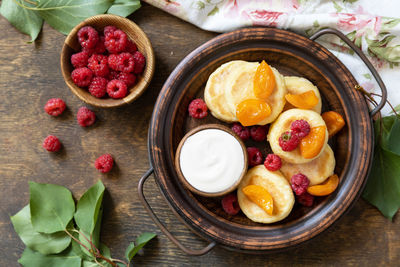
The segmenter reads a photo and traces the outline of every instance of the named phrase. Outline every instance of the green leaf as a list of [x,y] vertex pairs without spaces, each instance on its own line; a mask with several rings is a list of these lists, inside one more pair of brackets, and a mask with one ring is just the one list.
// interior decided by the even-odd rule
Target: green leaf
[[400,121],[397,117],[396,120],[394,122],[390,132],[388,136],[388,140],[387,147],[389,151],[399,156],[400,156]]
[[[102,255],[109,259],[111,258],[111,254],[110,250],[105,244],[101,243],[100,244],[99,249]],[[98,264],[92,260],[83,260],[82,265],[82,267],[98,267]],[[111,267],[113,266],[109,263],[103,260],[100,261],[100,262],[103,266],[107,267]]]
[[68,34],[72,29],[75,26],[88,17],[96,15],[105,13],[113,3],[113,0],[43,0],[39,0],[37,6],[30,9],[37,11],[44,20],[55,29],[59,31],[64,34]]
[[[43,23],[43,19],[34,11],[19,6],[16,2],[20,3],[22,0],[2,0],[0,9],[0,13],[16,28],[23,33],[30,35],[32,43],[36,39],[42,27]],[[30,5],[25,2],[24,1],[25,5]]]
[[39,232],[46,233],[52,233],[64,230],[73,217],[75,210],[75,205],[70,191],[64,187],[52,184],[44,184],[32,182],[29,182],[30,194],[31,221],[34,229]]
[[385,217],[392,219],[400,206],[400,156],[393,153],[378,145],[375,148],[374,160],[373,158],[372,169],[367,182],[366,187],[363,193],[363,198],[378,208]]
[[366,73],[362,75],[367,79],[371,80],[372,78],[372,77],[369,73]]
[[155,237],[156,237],[156,234],[147,232],[143,232],[135,241],[136,243],[136,247],[133,242],[130,243],[125,252],[125,256],[128,261],[131,261],[132,259],[140,249],[146,245],[149,241]]
[[334,1],[332,1],[335,9],[336,9],[336,13],[337,11],[338,13],[342,11],[343,9],[341,6]]
[[87,233],[92,234],[97,222],[105,188],[102,182],[100,180],[85,192],[80,199],[77,204],[76,211],[74,217],[75,221],[79,228]]
[[[95,258],[89,253],[84,253],[84,248],[81,248],[81,245],[79,244],[74,240],[73,239],[71,243],[72,245],[72,249],[74,253],[84,260],[89,261],[91,261]],[[72,234],[75,238],[79,240],[79,234],[76,232],[72,232]]]
[[[400,104],[396,106],[395,105],[394,110],[398,113],[400,113]],[[392,111],[389,113],[393,114],[395,112]]]
[[140,1],[138,0],[115,0],[113,4],[107,11],[107,13],[112,14],[118,15],[123,17],[127,17],[128,16],[141,7]]
[[25,249],[21,257],[18,261],[22,266],[27,267],[80,267],[82,259],[78,256],[73,253],[73,252],[70,246],[69,248],[60,254],[52,255],[44,255],[34,251],[28,248]]
[[[91,246],[87,239],[91,240],[95,247],[99,247],[100,243],[100,233],[101,227],[102,215],[103,209],[101,208],[99,212],[99,214],[96,225],[92,233],[93,234],[88,233],[83,230],[80,230],[79,239],[86,247],[91,248]],[[84,247],[81,246],[81,249],[84,253],[90,257],[92,257],[91,253],[87,251]]]
[[58,232],[51,234],[40,233],[35,231],[31,223],[30,209],[29,205],[27,205],[15,215],[10,218],[12,222],[15,230],[23,242],[27,247],[31,249],[39,252],[42,254],[52,254],[59,253],[68,247],[72,239],[64,232]]
[[219,8],[216,6],[206,15],[208,16],[212,16],[218,13],[219,12]]

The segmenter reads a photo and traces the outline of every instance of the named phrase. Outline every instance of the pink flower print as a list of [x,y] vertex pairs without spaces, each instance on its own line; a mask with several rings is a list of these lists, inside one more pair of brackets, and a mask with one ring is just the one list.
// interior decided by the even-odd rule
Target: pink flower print
[[337,15],[339,19],[337,25],[339,29],[350,32],[351,31],[355,30],[359,30],[363,28],[369,23],[371,22],[371,19],[365,20],[366,19],[361,19],[361,17],[362,16],[348,13],[338,13]]
[[375,17],[375,19],[374,30],[375,34],[379,34],[381,29],[382,22],[382,18],[379,16]]
[[373,92],[374,90],[374,83],[367,81],[369,82],[365,82],[361,83],[361,86],[368,92]]
[[281,12],[277,12],[264,10],[249,10],[241,12],[242,17],[249,19],[253,22],[253,25],[259,25],[275,27],[277,26],[279,21],[278,20],[281,16],[285,14],[286,13]]

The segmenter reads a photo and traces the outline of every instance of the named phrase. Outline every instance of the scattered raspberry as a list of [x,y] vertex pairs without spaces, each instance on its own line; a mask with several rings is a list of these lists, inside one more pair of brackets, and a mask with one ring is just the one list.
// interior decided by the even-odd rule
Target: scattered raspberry
[[56,152],[60,150],[61,148],[61,144],[59,140],[56,136],[52,135],[48,135],[44,140],[42,145],[47,151],[52,152]]
[[300,204],[307,207],[311,207],[313,204],[314,200],[314,196],[310,195],[309,193],[305,192],[304,194],[300,195],[297,196],[297,200],[299,203]]
[[93,27],[89,26],[85,26],[80,29],[77,34],[79,42],[83,49],[84,48],[94,48],[96,45],[99,39],[99,37],[98,33]]
[[95,168],[99,170],[100,172],[105,173],[109,172],[112,168],[114,163],[114,161],[111,155],[109,154],[105,154],[96,159],[95,164]]
[[248,140],[250,137],[250,132],[249,127],[245,127],[243,126],[239,123],[233,123],[233,124],[231,128],[236,135],[237,135],[244,141]]
[[118,53],[123,51],[126,49],[128,37],[127,36],[123,31],[116,29],[118,30],[108,32],[105,36],[105,45],[107,50],[111,53]]
[[117,28],[114,26],[106,26],[103,31],[104,32],[104,36],[105,36],[110,33],[115,31],[119,28]]
[[63,113],[63,112],[66,108],[66,104],[65,103],[62,99],[58,98],[52,98],[48,100],[44,107],[45,112],[52,116],[58,116]]
[[248,158],[249,166],[255,166],[261,164],[263,160],[263,157],[261,152],[258,148],[254,147],[248,147],[247,150],[248,154]]
[[113,70],[117,71],[118,69],[119,58],[118,54],[110,54],[108,57],[108,66]]
[[107,91],[106,88],[108,81],[108,80],[102,77],[94,77],[89,87],[89,90],[90,94],[98,98],[105,96]]
[[119,71],[128,73],[133,71],[135,66],[135,62],[133,56],[129,53],[125,52],[120,54],[119,53],[118,62],[117,70]]
[[117,99],[125,97],[127,94],[127,88],[126,84],[122,81],[118,80],[111,80],[107,85],[107,92],[110,97]]
[[278,155],[274,154],[268,154],[264,162],[264,166],[265,166],[267,170],[272,171],[276,171],[280,169],[282,165],[282,163],[281,159]]
[[309,123],[305,120],[296,120],[291,123],[291,129],[293,133],[298,135],[300,139],[308,135],[310,131],[310,127]]
[[116,71],[111,69],[109,72],[108,79],[108,80],[112,80],[119,79],[119,72]]
[[129,87],[135,84],[136,80],[136,76],[135,75],[131,73],[126,73],[122,72],[118,74],[117,79],[122,81]]
[[222,206],[225,212],[230,215],[234,215],[238,214],[240,210],[240,205],[239,207],[237,196],[235,193],[232,193],[227,195],[221,200]]
[[267,128],[266,126],[262,126],[254,125],[256,126],[252,126],[250,130],[250,134],[253,140],[258,142],[265,141],[266,139]]
[[89,109],[85,107],[80,107],[77,113],[77,120],[79,125],[83,127],[91,126],[95,121],[96,120],[96,116],[94,112]]
[[294,134],[290,131],[285,131],[287,132],[283,133],[279,139],[279,144],[283,151],[291,151],[295,149],[296,149],[300,142],[300,137],[299,139],[298,135]]
[[108,76],[109,73],[107,56],[98,54],[94,54],[89,58],[88,62],[88,66],[93,72],[95,76],[104,77]]
[[200,99],[196,99],[192,100],[188,107],[189,115],[194,118],[199,119],[206,117],[208,113],[207,110],[208,110],[207,106],[203,100],[199,98]]
[[310,182],[308,178],[304,175],[300,173],[293,175],[290,180],[291,186],[296,195],[301,195],[307,192],[307,188],[308,188]]
[[106,52],[105,42],[105,38],[104,36],[100,36],[99,40],[94,49],[94,53],[98,54],[102,54]]
[[135,65],[134,72],[135,74],[139,74],[143,72],[146,62],[146,60],[144,56],[141,52],[138,51],[133,54],[133,56],[135,61]]
[[84,87],[88,86],[91,82],[93,75],[92,71],[89,69],[85,67],[81,68],[78,68],[72,71],[71,76],[72,79],[75,84],[80,87]]
[[86,67],[88,63],[89,55],[87,52],[83,51],[82,52],[76,53],[71,56],[71,62],[74,67],[75,68],[79,68]]
[[133,41],[129,40],[128,41],[125,51],[132,54],[137,51],[137,47],[136,45]]

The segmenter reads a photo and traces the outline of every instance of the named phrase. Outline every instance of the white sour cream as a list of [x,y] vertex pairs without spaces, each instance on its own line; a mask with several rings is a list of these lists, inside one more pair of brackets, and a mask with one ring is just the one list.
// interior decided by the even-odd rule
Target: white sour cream
[[244,168],[244,152],[238,140],[230,134],[222,130],[216,129],[204,129],[188,137],[181,148],[180,157],[180,167],[183,174],[188,183],[198,190],[208,193],[215,193],[223,191],[235,184],[239,179]]

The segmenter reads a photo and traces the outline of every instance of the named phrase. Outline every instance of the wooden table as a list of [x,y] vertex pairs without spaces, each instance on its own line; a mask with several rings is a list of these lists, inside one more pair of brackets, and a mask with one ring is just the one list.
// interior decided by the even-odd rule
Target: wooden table
[[[155,231],[159,237],[146,247],[143,254],[134,258],[136,265],[191,266],[202,266],[317,265],[356,265],[365,266],[398,265],[400,258],[400,221],[396,217],[393,223],[383,217],[378,211],[363,200],[359,200],[348,214],[327,231],[310,242],[290,251],[267,255],[249,255],[236,253],[217,247],[208,254],[200,257],[190,257],[184,254],[159,231],[146,213],[139,200],[136,191],[138,179],[149,167],[147,148],[147,131],[154,103],[162,85],[178,62],[192,50],[216,35],[198,28],[148,5],[144,6],[130,17],[147,33],[152,42],[156,55],[156,69],[153,81],[145,94],[132,104],[124,107],[106,110],[93,108],[99,118],[94,126],[86,129],[76,123],[75,115],[79,107],[84,105],[65,85],[60,71],[59,56],[65,36],[46,25],[35,44],[28,44],[29,37],[20,34],[1,16],[0,21],[0,86],[1,90],[0,105],[0,266],[16,266],[24,246],[14,231],[9,218],[29,202],[28,181],[55,183],[65,186],[71,190],[76,198],[99,179],[103,181],[107,189],[104,199],[105,207],[103,218],[102,239],[111,249],[114,258],[122,258],[127,244],[143,231]],[[188,230],[173,214],[161,196],[153,180],[146,184],[146,194],[159,217],[178,238],[189,247],[199,248],[206,243]],[[53,97],[60,97],[66,101],[69,110],[59,118],[52,118],[42,110],[47,100]],[[104,175],[98,172],[93,165],[95,158],[104,153],[111,153],[115,158],[117,165],[111,173]],[[41,147],[42,140],[49,134],[57,134],[64,146],[62,153],[50,154]]]

